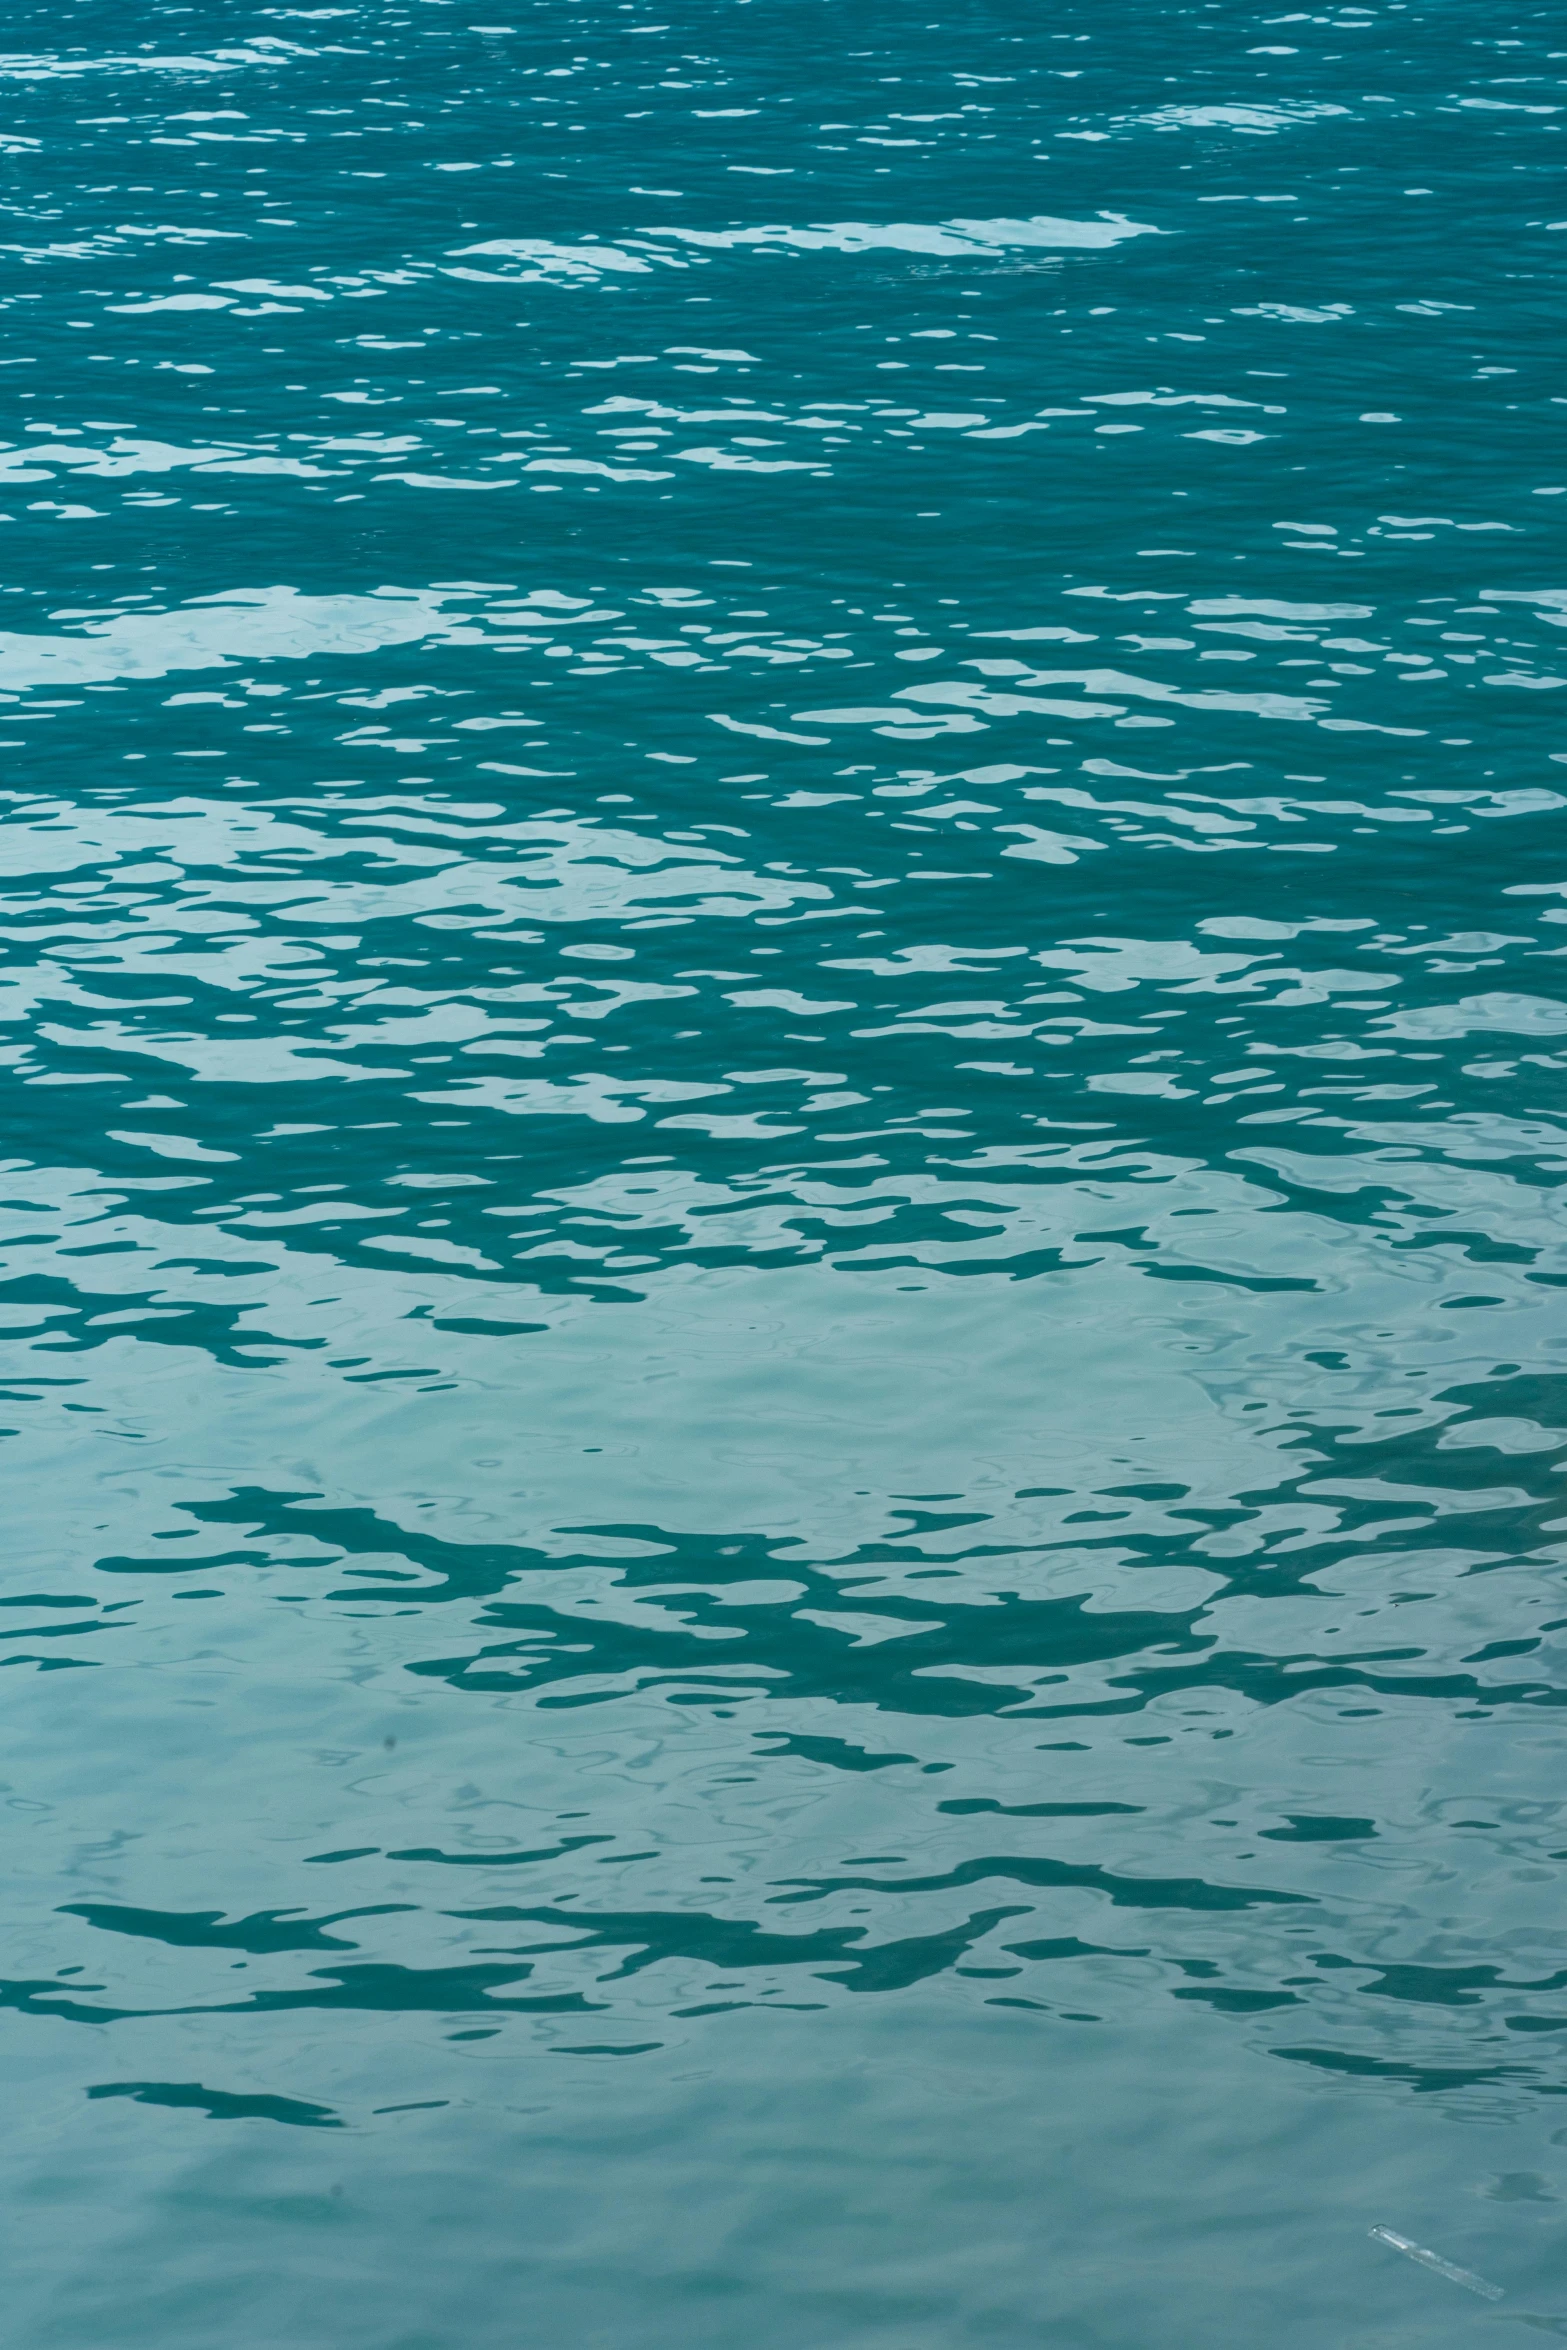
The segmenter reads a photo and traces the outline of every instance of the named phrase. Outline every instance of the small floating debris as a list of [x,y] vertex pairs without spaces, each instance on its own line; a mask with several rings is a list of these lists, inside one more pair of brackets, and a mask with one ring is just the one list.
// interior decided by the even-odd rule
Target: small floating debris
[[1372,2237],[1452,2282],[1486,2299],[1494,2301],[1504,2298],[1504,2290],[1473,2272],[1448,2261],[1435,2252],[1417,2244],[1386,2226],[1375,2226],[1368,2231]]

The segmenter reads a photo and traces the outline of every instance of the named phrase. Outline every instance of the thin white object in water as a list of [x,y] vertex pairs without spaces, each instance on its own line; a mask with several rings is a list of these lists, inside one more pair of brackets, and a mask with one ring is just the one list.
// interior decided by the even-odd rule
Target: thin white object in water
[[1486,2280],[1475,2273],[1456,2265],[1385,2226],[1375,2226],[1369,2232],[1371,2236],[1452,2282],[1493,2302],[1504,2297],[1504,2289]]

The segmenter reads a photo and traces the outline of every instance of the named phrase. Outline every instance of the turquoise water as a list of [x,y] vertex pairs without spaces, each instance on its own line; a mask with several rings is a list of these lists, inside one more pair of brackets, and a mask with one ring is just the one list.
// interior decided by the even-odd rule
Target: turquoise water
[[[5,2018],[8,2337],[26,2349],[912,2350],[1463,2344],[1497,2324],[1567,2331],[1563,1727],[1565,705],[1559,17],[1515,7],[1056,6],[575,5],[37,6],[5,28],[3,1097]],[[1494,2309],[1367,2237],[1380,2223],[1505,2287]]]

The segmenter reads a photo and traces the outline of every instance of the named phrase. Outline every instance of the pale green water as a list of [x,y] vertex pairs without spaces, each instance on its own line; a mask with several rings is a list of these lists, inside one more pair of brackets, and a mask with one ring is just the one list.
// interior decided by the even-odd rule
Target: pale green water
[[[889,6],[735,5],[250,8],[17,9],[5,32],[4,929],[5,1725],[8,2338],[27,2350],[569,2350],[1140,2350],[1466,2343],[1484,2326],[1566,2331],[1562,1772],[1564,778],[1559,17],[1541,9],[964,6],[927,24]],[[1506,2287],[1493,2308],[1367,2238],[1382,2222]]]

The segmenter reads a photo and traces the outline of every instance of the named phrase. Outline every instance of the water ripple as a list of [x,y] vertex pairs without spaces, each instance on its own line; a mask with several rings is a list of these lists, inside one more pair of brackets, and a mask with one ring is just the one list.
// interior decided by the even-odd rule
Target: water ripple
[[1247,2330],[1412,2339],[1425,2282],[1364,2251],[1384,2219],[1506,2281],[1518,2315],[1551,2331],[1564,1993],[1555,1916],[1563,1659],[1563,772],[1549,190],[1561,89],[1536,20],[1447,28],[1388,10],[1263,17],[974,14],[961,28],[714,11],[539,10],[491,26],[380,0],[119,22],[93,1],[10,27],[0,634],[0,1326],[14,1530],[0,1613],[14,1894],[0,2002],[19,2075],[17,2304],[24,2343],[287,2338],[410,2350],[517,2320],[596,2340],[1011,2340]]

